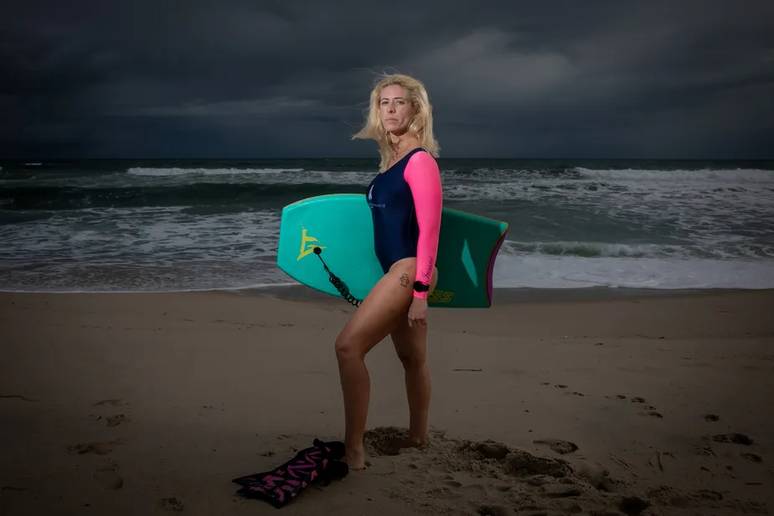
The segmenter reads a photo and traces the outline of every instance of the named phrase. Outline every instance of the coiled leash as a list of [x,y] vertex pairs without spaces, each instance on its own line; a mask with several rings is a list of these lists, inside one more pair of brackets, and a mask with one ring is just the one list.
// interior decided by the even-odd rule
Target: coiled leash
[[315,247],[314,252],[321,261],[325,270],[329,275],[329,280],[340,293],[344,299],[354,306],[359,307],[362,302],[350,294],[349,289],[345,283],[330,271],[321,256],[322,249],[319,247]]

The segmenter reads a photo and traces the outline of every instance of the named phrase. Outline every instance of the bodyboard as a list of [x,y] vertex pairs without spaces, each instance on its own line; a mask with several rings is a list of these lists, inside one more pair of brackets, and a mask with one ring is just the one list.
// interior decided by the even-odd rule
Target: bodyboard
[[[333,194],[307,198],[285,206],[282,211],[277,254],[277,266],[295,280],[318,291],[351,300],[362,300],[384,274],[374,252],[372,217],[364,194]],[[508,223],[453,209],[443,208],[437,261],[438,281],[434,291],[428,298],[428,306],[456,308],[487,308],[491,306],[493,290],[492,281],[495,260],[508,229]]]

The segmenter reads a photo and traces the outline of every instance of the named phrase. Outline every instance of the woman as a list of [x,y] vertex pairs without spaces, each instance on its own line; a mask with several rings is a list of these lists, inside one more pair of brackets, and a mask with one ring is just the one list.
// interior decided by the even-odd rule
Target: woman
[[429,403],[431,390],[426,358],[428,296],[436,286],[438,271],[435,267],[442,208],[442,192],[439,169],[434,158],[438,156],[438,145],[433,136],[431,105],[422,82],[405,75],[390,75],[383,78],[371,92],[369,113],[364,128],[353,137],[378,141],[381,157],[380,172],[367,187],[367,199],[373,215],[375,252],[385,274],[369,293],[338,337],[335,345],[345,406],[345,459],[351,470],[365,469],[364,436],[370,393],[370,380],[364,361],[365,355],[389,334],[403,366],[410,414],[410,431],[407,439],[391,443],[390,453],[397,453],[401,448],[421,445],[426,439]]

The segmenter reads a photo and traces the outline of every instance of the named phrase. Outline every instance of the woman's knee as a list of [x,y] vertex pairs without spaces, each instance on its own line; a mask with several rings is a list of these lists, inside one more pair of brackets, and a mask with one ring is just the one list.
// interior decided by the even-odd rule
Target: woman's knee
[[361,348],[358,344],[357,340],[349,331],[348,333],[345,328],[338,336],[335,342],[335,352],[338,360],[346,360],[350,359],[363,358]]
[[370,342],[368,338],[358,332],[349,330],[349,328],[345,328],[338,336],[335,342],[335,350],[336,356],[339,361],[344,360],[363,360],[368,352],[377,342]]

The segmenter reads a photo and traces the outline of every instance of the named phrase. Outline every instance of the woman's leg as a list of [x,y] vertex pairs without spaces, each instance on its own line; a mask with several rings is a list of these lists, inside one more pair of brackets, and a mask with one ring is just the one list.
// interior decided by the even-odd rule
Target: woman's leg
[[431,392],[431,380],[426,361],[426,347],[427,327],[412,328],[407,324],[398,324],[391,334],[392,340],[399,358],[403,364],[405,377],[405,384],[410,416],[409,421],[409,439],[401,439],[391,442],[388,450],[388,454],[397,454],[401,448],[419,446],[426,440],[429,407]]
[[[412,328],[408,323],[396,325],[391,334],[391,338],[394,344],[396,352],[403,365],[405,373],[405,382],[410,415],[409,434],[408,439],[398,439],[389,444],[388,453],[397,454],[401,448],[420,446],[425,441],[427,434],[429,408],[431,393],[431,382],[429,370],[426,362],[427,326]],[[435,269],[429,293],[433,291],[437,282],[437,269]],[[410,268],[406,271],[413,279],[415,261],[413,261]]]
[[413,277],[407,274],[404,267],[395,266],[374,286],[336,340],[335,347],[339,368],[345,408],[345,460],[352,470],[365,468],[364,437],[370,393],[370,379],[364,361],[365,355],[400,323],[407,324],[406,314],[413,298]]

